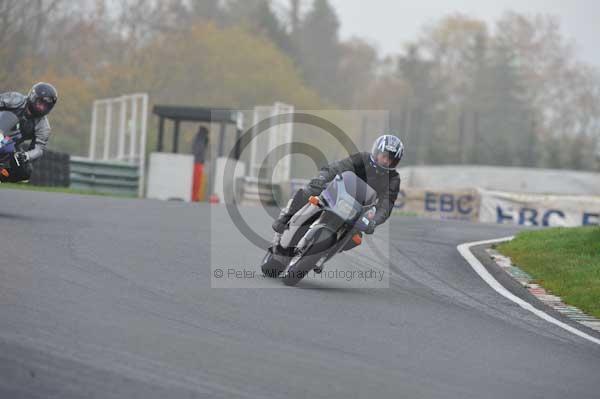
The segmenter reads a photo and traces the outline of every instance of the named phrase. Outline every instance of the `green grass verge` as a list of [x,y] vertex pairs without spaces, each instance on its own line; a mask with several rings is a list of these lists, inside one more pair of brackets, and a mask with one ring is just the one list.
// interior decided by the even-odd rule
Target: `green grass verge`
[[557,228],[519,233],[513,241],[499,245],[497,249],[503,254],[510,257],[513,263],[531,275],[539,284],[552,293],[561,297],[565,303],[575,306],[587,313],[596,317],[600,318],[600,227],[567,228]]
[[65,193],[79,195],[105,196],[109,197],[132,198],[136,197],[128,195],[122,194],[111,194],[105,193],[89,190],[78,190],[62,187],[55,187],[35,186],[25,183],[0,183],[0,189],[13,189],[30,191],[43,192]]

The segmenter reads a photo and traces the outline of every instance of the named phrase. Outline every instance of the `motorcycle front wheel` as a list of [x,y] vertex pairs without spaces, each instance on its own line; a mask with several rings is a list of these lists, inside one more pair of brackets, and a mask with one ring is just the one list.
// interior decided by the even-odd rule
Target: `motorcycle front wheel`
[[326,251],[330,249],[336,243],[336,236],[334,232],[323,228],[319,232],[315,238],[314,242],[304,253],[300,254],[293,258],[287,271],[282,277],[283,283],[288,286],[294,286],[300,282],[308,273],[316,267],[316,264],[320,258],[326,255]]
[[284,272],[286,268],[286,265],[278,261],[273,255],[272,250],[269,249],[263,260],[261,267],[263,274],[268,277],[273,278],[277,278],[280,274]]

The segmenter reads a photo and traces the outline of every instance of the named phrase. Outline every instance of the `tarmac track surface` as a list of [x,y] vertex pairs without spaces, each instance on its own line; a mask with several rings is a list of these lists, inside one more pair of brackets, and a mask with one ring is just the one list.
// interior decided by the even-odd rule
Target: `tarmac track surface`
[[[248,242],[233,225],[224,207],[1,190],[0,197],[0,398],[461,398],[600,398],[600,348],[540,319],[498,295],[475,274],[455,249],[459,243],[513,235],[515,228],[393,217],[387,231],[378,231],[370,243],[334,259],[325,270],[385,270],[387,288],[355,288],[345,279],[310,279],[295,288],[282,287],[281,282],[254,277],[227,281],[211,278],[216,267],[241,267],[256,272],[264,251]],[[242,213],[251,226],[268,239],[270,222],[261,208],[243,208]],[[211,288],[211,284],[238,286],[247,288]]]

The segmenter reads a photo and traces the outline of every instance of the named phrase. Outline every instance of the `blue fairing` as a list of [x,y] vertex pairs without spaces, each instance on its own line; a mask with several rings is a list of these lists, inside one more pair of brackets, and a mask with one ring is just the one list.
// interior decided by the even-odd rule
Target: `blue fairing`
[[20,139],[21,135],[18,130],[17,126],[18,122],[18,118],[12,112],[6,111],[2,111],[0,114],[0,155],[4,155],[14,153],[16,149],[15,146],[15,142]]
[[17,134],[12,136],[6,136],[1,133],[0,134],[0,155],[7,154],[11,154],[15,152],[16,151],[15,144],[15,140],[19,138],[21,134]]
[[14,153],[16,149],[15,148],[14,142],[11,141],[11,142],[5,145],[1,145],[0,143],[0,154],[9,154]]

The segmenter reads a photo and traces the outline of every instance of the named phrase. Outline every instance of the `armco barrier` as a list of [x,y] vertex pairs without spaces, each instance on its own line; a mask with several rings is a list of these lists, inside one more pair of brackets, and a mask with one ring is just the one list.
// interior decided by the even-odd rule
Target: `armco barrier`
[[276,205],[282,201],[281,194],[281,189],[278,185],[252,177],[243,177],[238,180],[242,182],[237,184],[241,188],[241,192],[238,195],[241,201],[240,202],[244,204],[257,204],[262,202],[263,204]]
[[138,195],[139,175],[139,171],[138,166],[120,162],[93,161],[86,158],[76,157],[71,157],[70,168],[70,187],[76,189],[110,194],[130,196],[134,197]]

